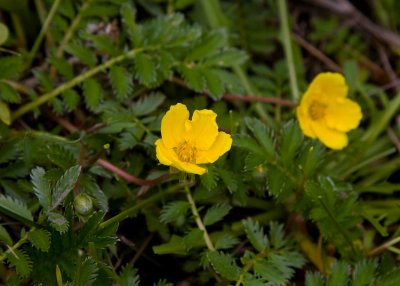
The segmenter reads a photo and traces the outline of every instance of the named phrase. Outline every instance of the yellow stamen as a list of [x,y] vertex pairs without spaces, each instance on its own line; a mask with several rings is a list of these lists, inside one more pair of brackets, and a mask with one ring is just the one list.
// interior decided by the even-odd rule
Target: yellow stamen
[[184,141],[177,146],[177,154],[179,159],[184,162],[189,162],[194,163],[195,161],[197,150],[190,142]]
[[313,121],[318,120],[324,117],[325,115],[326,105],[318,101],[314,100],[315,101],[312,101],[308,109],[308,110],[309,115]]

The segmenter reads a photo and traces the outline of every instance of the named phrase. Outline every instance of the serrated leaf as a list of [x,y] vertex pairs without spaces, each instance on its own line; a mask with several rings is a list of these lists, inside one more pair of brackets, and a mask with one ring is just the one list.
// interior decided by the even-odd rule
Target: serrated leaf
[[75,165],[77,160],[72,152],[61,144],[49,144],[46,151],[47,157],[52,163],[59,167],[63,169],[67,169]]
[[400,284],[400,268],[397,268],[387,273],[378,279],[376,281],[374,285],[391,286],[396,286]]
[[93,235],[92,240],[96,247],[97,248],[99,249],[107,247],[116,243],[117,239],[116,233],[118,229],[119,225],[118,223],[114,223],[104,228],[97,229]]
[[260,252],[265,250],[265,249],[269,248],[269,241],[262,228],[259,224],[258,222],[254,222],[249,218],[247,219],[242,221],[243,226],[246,233],[246,235],[250,242],[256,250]]
[[47,253],[50,247],[51,239],[51,235],[48,231],[40,229],[34,229],[28,233],[28,236],[33,246],[40,250]]
[[51,203],[51,187],[49,182],[45,177],[45,171],[42,167],[37,167],[31,171],[31,180],[33,185],[33,189],[35,194],[38,199],[40,204],[43,208],[47,209],[50,207]]
[[115,56],[119,54],[119,52],[115,44],[110,36],[102,34],[98,35],[91,34],[87,33],[83,33],[83,38],[90,40],[98,51],[109,54],[111,56]]
[[63,97],[66,109],[69,111],[75,110],[78,106],[80,101],[80,96],[76,91],[72,89],[69,89],[63,92]]
[[203,246],[204,244],[204,238],[203,231],[197,228],[193,228],[187,233],[183,239],[186,249],[188,250],[197,246]]
[[7,230],[1,225],[0,226],[0,241],[5,243],[6,244],[11,246],[12,244],[13,246],[13,242],[12,239],[9,234]]
[[0,78],[7,78],[5,79],[16,77],[21,73],[24,67],[23,58],[24,57],[18,56],[12,56],[8,57],[1,57],[0,60]]
[[208,166],[207,168],[207,172],[200,177],[201,184],[209,191],[210,191],[216,188],[217,187],[218,179],[219,178],[213,166]]
[[121,273],[119,275],[119,284],[117,285],[124,286],[139,286],[140,280],[139,276],[137,274],[137,270],[135,269],[130,265],[125,265],[122,269]]
[[93,110],[97,107],[98,107],[103,97],[103,91],[101,85],[96,80],[92,79],[88,79],[84,81],[83,86],[83,93],[87,107]]
[[215,271],[221,275],[223,277],[231,281],[237,281],[240,275],[240,268],[237,266],[235,261],[233,257],[229,255],[215,251],[211,252],[209,252],[207,256],[211,264]]
[[32,263],[30,258],[23,250],[15,249],[11,252],[7,252],[7,254],[6,254],[8,262],[16,268],[16,272],[17,272],[19,276],[24,277],[22,278],[28,277],[31,272],[32,267]]
[[74,286],[88,286],[92,285],[95,281],[98,275],[98,267],[96,261],[90,257],[87,257],[82,263],[78,263],[76,269],[74,278],[73,283]]
[[86,48],[83,44],[78,41],[76,41],[71,43],[66,46],[66,51],[71,54],[78,58],[82,62],[90,67],[94,67],[95,66],[97,61],[96,60],[95,53],[92,51]]
[[259,145],[253,138],[248,135],[242,134],[238,135],[234,135],[233,138],[233,142],[234,146],[238,146],[236,147],[247,149],[247,150],[259,155],[263,155],[263,153],[264,153],[262,149]]
[[191,48],[189,53],[185,56],[185,62],[189,62],[199,60],[211,55],[215,53],[218,49],[227,45],[227,34],[226,30],[222,29],[213,30],[202,38],[195,46]]
[[361,261],[356,264],[354,268],[353,276],[353,280],[351,284],[353,286],[365,286],[374,285],[375,275],[376,277],[375,272],[378,266],[377,265],[376,261]]
[[105,212],[96,212],[91,215],[86,222],[82,227],[79,232],[79,234],[77,240],[77,245],[81,247],[85,247],[85,243],[87,243],[92,235],[97,229],[97,228],[104,217]]
[[348,266],[345,262],[339,261],[337,261],[334,266],[333,266],[331,275],[330,275],[326,285],[328,286],[347,285],[348,281],[348,275],[347,277],[348,270]]
[[161,255],[166,254],[172,254],[185,255],[187,252],[185,246],[184,239],[181,237],[174,235],[172,235],[170,241],[161,245],[153,246],[153,250],[155,254]]
[[214,241],[215,247],[217,250],[224,249],[229,249],[233,247],[239,243],[239,239],[234,235],[230,233],[222,232],[224,233],[222,233],[218,235],[213,235],[213,239]]
[[160,216],[160,221],[163,223],[169,223],[173,222],[182,216],[185,216],[187,212],[190,207],[189,203],[185,201],[174,201],[167,204],[162,208]]
[[33,221],[33,218],[31,213],[24,203],[20,202],[18,199],[14,198],[8,196],[0,195],[0,208],[4,211],[8,213],[17,215],[17,216],[27,220],[29,221]]
[[237,191],[239,184],[239,183],[233,173],[229,171],[221,169],[218,169],[217,171],[219,175],[219,176],[227,187],[228,189],[231,193],[235,193]]
[[283,163],[287,166],[291,166],[293,163],[293,159],[297,153],[299,148],[302,144],[302,134],[297,124],[292,120],[285,124],[282,133],[282,141],[280,145],[280,156]]
[[125,68],[118,66],[113,66],[110,70],[110,78],[114,93],[115,93],[118,99],[124,99],[128,97],[128,96],[132,91],[132,81],[130,76],[126,70]]
[[64,216],[58,213],[53,212],[49,212],[48,215],[48,221],[49,221],[51,226],[56,230],[61,233],[63,233],[67,231],[69,227],[69,223],[68,222]]
[[306,275],[305,285],[308,286],[324,286],[324,281],[323,277],[320,273],[316,272],[307,272]]
[[52,202],[51,206],[48,210],[52,210],[56,208],[66,197],[73,189],[77,181],[81,171],[82,166],[77,165],[68,169],[57,182],[52,195]]
[[293,182],[289,179],[288,178],[287,174],[281,169],[275,166],[273,166],[269,165],[266,173],[268,190],[270,194],[275,196],[279,201],[286,199],[293,190],[294,192],[294,187]]
[[270,241],[273,246],[278,249],[282,248],[286,245],[288,241],[286,237],[285,239],[284,228],[284,226],[283,225],[276,222],[271,222],[270,224],[269,235]]
[[205,66],[211,66],[230,67],[240,65],[244,63],[248,58],[248,55],[243,51],[232,48],[223,51],[206,59],[203,64]]
[[135,47],[139,47],[141,43],[142,40],[141,29],[138,29],[138,27],[136,23],[136,10],[134,6],[130,4],[126,3],[124,3],[121,7],[121,12],[122,20],[125,26],[130,38],[133,43]]
[[11,124],[11,114],[9,108],[7,104],[0,100],[0,119],[4,124],[9,125]]
[[158,93],[151,93],[151,94],[141,98],[137,101],[136,101],[132,107],[132,110],[135,116],[140,116],[147,115],[154,111],[164,102],[165,98],[164,94]]
[[0,99],[2,99],[7,102],[12,103],[18,103],[21,101],[21,97],[20,95],[14,88],[9,85],[5,83],[0,83]]
[[94,197],[96,201],[95,202],[96,204],[102,211],[107,212],[109,208],[108,202],[108,198],[99,186],[98,184],[93,181],[89,180],[91,179],[86,179],[86,176],[82,176],[81,179],[81,187],[85,189],[85,193],[92,197]]
[[202,71],[205,82],[205,86],[208,91],[213,98],[217,100],[221,98],[225,90],[224,85],[224,84],[219,76],[219,75],[218,71],[211,69],[205,69]]
[[206,226],[209,225],[211,225],[223,219],[223,217],[227,215],[231,209],[231,206],[230,206],[226,204],[217,204],[208,209],[207,212],[204,217],[203,221]]
[[74,76],[73,66],[64,58],[60,57],[52,56],[49,60],[50,64],[67,80],[71,80]]
[[203,74],[203,70],[200,68],[196,66],[190,66],[182,65],[179,67],[179,71],[186,83],[189,87],[196,91],[201,92],[204,90],[205,86],[205,80]]
[[275,157],[275,152],[274,145],[272,140],[268,134],[268,131],[266,125],[256,118],[246,117],[245,120],[246,125],[251,131],[257,140],[261,145],[266,152],[267,155],[271,158]]
[[156,65],[152,59],[151,56],[144,53],[138,53],[135,57],[135,63],[136,77],[142,85],[149,86],[156,81]]

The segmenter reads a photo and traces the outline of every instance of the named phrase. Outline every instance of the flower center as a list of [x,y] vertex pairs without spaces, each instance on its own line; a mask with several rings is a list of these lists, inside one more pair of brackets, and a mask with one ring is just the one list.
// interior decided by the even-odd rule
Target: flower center
[[309,116],[310,116],[313,121],[318,120],[324,117],[325,115],[326,105],[318,101],[314,101],[316,100],[312,101],[308,109]]
[[177,148],[177,154],[179,159],[184,162],[191,162],[191,163],[195,162],[195,159],[197,151],[195,147],[190,143],[186,141],[182,141]]

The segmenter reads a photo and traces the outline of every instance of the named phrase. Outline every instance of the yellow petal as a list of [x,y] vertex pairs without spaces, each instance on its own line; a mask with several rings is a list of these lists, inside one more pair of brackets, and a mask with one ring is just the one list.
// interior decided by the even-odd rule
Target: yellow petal
[[349,99],[345,98],[340,98],[329,105],[326,111],[325,117],[327,126],[342,132],[347,132],[355,128],[359,125],[362,115],[360,106],[355,102]]
[[171,149],[167,148],[163,140],[164,139],[159,139],[155,142],[156,148],[156,154],[157,158],[160,162],[160,163],[168,166],[172,166],[181,171],[201,175],[205,173],[206,169],[202,167],[198,166],[194,164],[180,161],[177,155],[173,149]]
[[190,139],[194,144],[198,150],[207,150],[212,146],[215,141],[218,134],[218,127],[216,122],[216,118],[217,114],[211,110],[196,110],[193,115],[192,120],[192,127],[189,133]]
[[337,150],[342,149],[347,146],[348,142],[348,139],[346,134],[330,128],[327,126],[322,122],[318,121],[319,122],[313,122],[312,124],[312,128],[316,135],[319,140],[326,146],[332,149],[336,149]]
[[336,73],[327,72],[325,73],[321,73],[316,76],[310,84],[306,93],[309,92],[315,96],[319,96],[321,95],[325,96],[329,98],[346,97],[348,92],[348,87],[345,81],[345,79],[342,74]]
[[207,150],[201,150],[197,151],[196,158],[196,164],[214,163],[217,159],[225,153],[230,150],[232,143],[232,139],[230,135],[224,132],[219,132],[215,141],[213,145]]
[[164,143],[167,148],[172,148],[176,147],[180,143],[183,138],[183,136],[185,129],[185,122],[187,122],[189,118],[189,112],[185,105],[178,103],[178,104],[171,106],[169,110],[162,119],[161,124],[161,130],[162,138]]
[[316,138],[316,136],[311,126],[311,119],[308,114],[308,106],[304,106],[303,104],[296,108],[296,115],[299,122],[300,126],[302,130],[305,135],[312,138]]

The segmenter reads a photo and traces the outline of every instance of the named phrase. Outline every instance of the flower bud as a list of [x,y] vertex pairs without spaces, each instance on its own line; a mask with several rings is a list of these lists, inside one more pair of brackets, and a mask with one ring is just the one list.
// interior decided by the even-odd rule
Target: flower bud
[[89,215],[93,210],[93,205],[92,198],[89,196],[85,194],[81,193],[82,194],[77,195],[74,200],[74,208],[76,212],[80,215],[85,216]]

